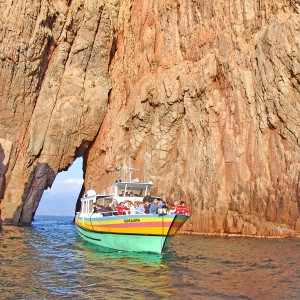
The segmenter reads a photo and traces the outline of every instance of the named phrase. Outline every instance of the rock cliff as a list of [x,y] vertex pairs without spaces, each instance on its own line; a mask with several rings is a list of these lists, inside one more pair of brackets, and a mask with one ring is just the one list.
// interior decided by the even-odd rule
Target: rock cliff
[[250,235],[292,235],[300,233],[300,42],[300,0],[252,0],[204,1],[191,0],[139,1],[124,0],[22,1],[15,2],[1,0],[0,5],[0,175],[2,220],[6,223],[27,224],[31,222],[44,190],[51,186],[58,172],[67,169],[77,156],[83,156],[85,187],[100,191],[120,175],[119,166],[126,162],[142,170],[133,175],[155,181],[157,190],[170,200],[185,199],[191,209],[191,219],[184,229],[199,232],[223,232]]

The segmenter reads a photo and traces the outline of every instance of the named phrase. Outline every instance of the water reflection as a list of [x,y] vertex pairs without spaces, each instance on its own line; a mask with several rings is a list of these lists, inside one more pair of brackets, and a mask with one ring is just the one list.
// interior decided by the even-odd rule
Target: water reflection
[[[37,295],[41,294],[38,288],[39,284],[39,280],[32,275],[34,270],[42,265],[36,264],[35,257],[39,254],[33,248],[29,247],[29,242],[31,235],[28,228],[8,227],[4,227],[2,232],[0,232],[0,276],[1,280],[0,289],[1,299],[18,299],[23,298],[24,293],[29,298],[35,299]],[[42,292],[43,297],[51,296],[47,292]]]
[[[204,297],[215,297],[218,299],[228,298],[233,299],[298,299],[300,295],[300,289],[299,285],[300,281],[299,267],[300,263],[300,254],[299,250],[300,240],[291,238],[285,239],[265,239],[234,237],[211,237],[181,236],[181,241],[189,241],[190,246],[189,251],[185,251],[178,243],[179,239],[175,240],[175,245],[178,264],[175,265],[181,269],[186,268],[181,274],[181,284],[176,286],[181,289],[181,293],[189,293],[191,298]],[[176,266],[171,262],[170,269]]]
[[106,248],[102,247],[98,247],[90,243],[83,241],[78,236],[77,241],[78,245],[80,245],[78,251],[86,251],[87,257],[96,262],[103,261],[101,262],[109,260],[115,263],[125,262],[131,265],[132,264],[136,265],[137,264],[142,266],[161,267],[162,263],[162,256],[157,254],[142,253],[136,252],[130,252],[113,250]]
[[93,270],[98,270],[98,272],[92,272],[93,276],[89,276],[89,282],[93,284],[85,292],[93,293],[97,290],[103,291],[103,285],[108,288],[103,292],[108,293],[119,299],[128,299],[155,298],[160,299],[170,297],[174,292],[168,288],[167,283],[171,281],[171,275],[168,269],[167,265],[164,261],[162,256],[155,254],[140,253],[120,251],[111,250],[104,248],[100,248],[78,238],[78,253],[85,253],[83,272],[88,275]]
[[232,237],[212,237],[181,235],[175,237],[166,253],[162,255],[116,251],[97,247],[82,240],[77,234],[71,218],[40,218],[29,228],[5,227],[0,236],[0,273],[1,277],[0,290],[2,299],[51,299],[55,298],[90,299],[193,299],[298,299],[300,295],[300,239],[293,238],[283,239],[263,239]]

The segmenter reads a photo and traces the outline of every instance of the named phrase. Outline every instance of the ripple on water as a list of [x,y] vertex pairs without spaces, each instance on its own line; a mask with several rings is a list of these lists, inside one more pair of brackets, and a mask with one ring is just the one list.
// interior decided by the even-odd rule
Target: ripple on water
[[5,227],[0,236],[0,272],[1,278],[0,291],[2,299],[51,299],[55,298],[78,299],[204,299],[298,299],[300,295],[300,240],[292,238],[284,239],[254,239],[239,237],[212,237],[185,235],[176,236],[167,251],[162,255],[116,251],[96,247],[82,240],[77,234],[71,218],[45,217],[37,217],[32,227],[27,228]]

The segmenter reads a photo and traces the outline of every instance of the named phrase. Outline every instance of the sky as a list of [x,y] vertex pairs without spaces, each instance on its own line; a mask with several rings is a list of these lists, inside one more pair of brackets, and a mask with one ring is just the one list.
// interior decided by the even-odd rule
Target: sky
[[77,158],[74,163],[70,166],[68,170],[58,174],[50,190],[50,187],[44,192],[38,208],[35,215],[45,215],[68,216],[74,216],[75,208],[77,199],[83,183],[82,158]]

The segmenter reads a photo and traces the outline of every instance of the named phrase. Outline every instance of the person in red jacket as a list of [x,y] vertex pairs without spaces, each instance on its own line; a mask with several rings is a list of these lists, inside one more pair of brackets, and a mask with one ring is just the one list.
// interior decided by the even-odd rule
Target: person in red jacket
[[189,213],[189,208],[186,206],[184,201],[181,201],[179,206],[176,207],[176,214],[183,214],[188,215]]
[[124,202],[121,202],[117,208],[118,215],[126,215],[124,204]]

